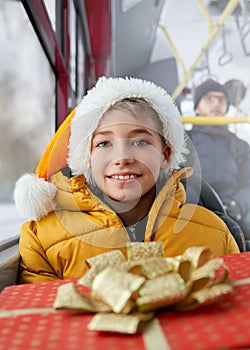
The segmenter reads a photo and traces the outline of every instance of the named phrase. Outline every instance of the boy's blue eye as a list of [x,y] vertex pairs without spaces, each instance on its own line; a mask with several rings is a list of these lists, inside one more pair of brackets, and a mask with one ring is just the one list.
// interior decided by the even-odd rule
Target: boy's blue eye
[[110,146],[110,142],[107,141],[103,141],[99,143],[98,142],[97,147],[102,148],[104,148]]
[[133,145],[139,147],[144,147],[148,145],[148,142],[142,139],[138,139],[138,140],[133,141]]

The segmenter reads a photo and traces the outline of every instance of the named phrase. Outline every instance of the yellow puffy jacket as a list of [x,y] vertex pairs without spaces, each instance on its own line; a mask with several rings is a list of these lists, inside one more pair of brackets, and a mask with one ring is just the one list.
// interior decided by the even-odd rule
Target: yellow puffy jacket
[[[20,253],[21,257],[20,270],[20,283],[27,283],[72,278],[80,278],[87,270],[86,259],[91,257],[118,248],[126,255],[126,245],[130,240],[128,233],[121,220],[117,214],[94,194],[90,190],[87,186],[83,175],[79,175],[69,179],[60,172],[51,177],[51,181],[57,186],[55,210],[39,221],[31,221],[22,225],[20,237]],[[145,236],[145,241],[161,241],[164,249],[164,255],[168,257],[182,254],[190,246],[205,246],[211,249],[214,256],[239,253],[239,248],[224,222],[213,213],[205,208],[191,204],[185,204],[185,191],[180,181],[185,176],[185,168],[174,173],[159,192],[148,215]]]

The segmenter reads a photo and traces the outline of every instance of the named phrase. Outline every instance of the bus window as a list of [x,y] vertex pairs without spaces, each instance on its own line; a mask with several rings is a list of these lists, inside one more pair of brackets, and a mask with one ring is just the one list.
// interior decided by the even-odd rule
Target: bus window
[[1,228],[0,243],[11,237],[19,234],[19,227],[22,220],[16,211],[13,199],[13,190],[17,178],[25,172],[34,172],[38,160],[54,132],[55,118],[55,76],[21,2],[17,1],[3,1],[0,6],[0,92],[0,108],[1,112],[0,125],[0,168],[0,220]]

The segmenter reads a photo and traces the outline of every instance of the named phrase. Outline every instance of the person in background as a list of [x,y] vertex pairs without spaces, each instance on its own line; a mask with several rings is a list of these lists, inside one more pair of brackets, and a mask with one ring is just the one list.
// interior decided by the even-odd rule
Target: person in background
[[[200,206],[185,203],[185,191],[180,179],[190,176],[190,169],[180,169],[186,149],[181,117],[174,103],[165,90],[150,82],[132,78],[104,78],[99,79],[95,87],[90,90],[79,105],[66,119],[57,132],[48,146],[38,165],[36,175],[25,174],[17,181],[14,196],[18,210],[28,221],[21,227],[20,242],[20,283],[24,283],[82,277],[87,270],[86,260],[96,255],[116,249],[120,250],[126,255],[126,245],[131,242],[162,242],[164,257],[181,255],[188,247],[199,246],[208,247],[214,256],[239,253],[239,248],[224,222],[214,213]],[[73,176],[68,179],[61,171],[65,166],[69,167]]]
[[[236,135],[229,131],[227,125],[194,125],[192,129],[187,133],[195,150],[188,158],[187,164],[193,167],[194,172],[201,173],[201,176],[215,189],[222,201],[229,216],[237,222],[238,222],[245,236],[246,240],[250,240],[250,146],[246,141],[239,139]],[[207,117],[223,116],[228,112],[229,102],[227,91],[224,86],[209,78],[195,89],[194,100],[194,108],[196,115]]]

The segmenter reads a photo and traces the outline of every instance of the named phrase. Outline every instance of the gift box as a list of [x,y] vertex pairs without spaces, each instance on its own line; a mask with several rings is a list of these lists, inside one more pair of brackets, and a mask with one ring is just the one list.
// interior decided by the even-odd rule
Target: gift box
[[[235,282],[232,292],[209,306],[204,306],[192,311],[172,311],[168,309],[159,310],[153,320],[148,323],[141,333],[132,335],[93,331],[88,329],[88,325],[93,317],[92,313],[82,314],[55,310],[53,306],[59,286],[69,282],[76,282],[76,280],[67,280],[51,282],[46,282],[6,287],[0,294],[0,350],[37,349],[85,349],[92,350],[119,349],[158,349],[225,349],[246,348],[250,347],[250,260],[250,252],[222,257],[229,270],[230,281]],[[85,293],[89,292],[86,287],[78,286]]]

